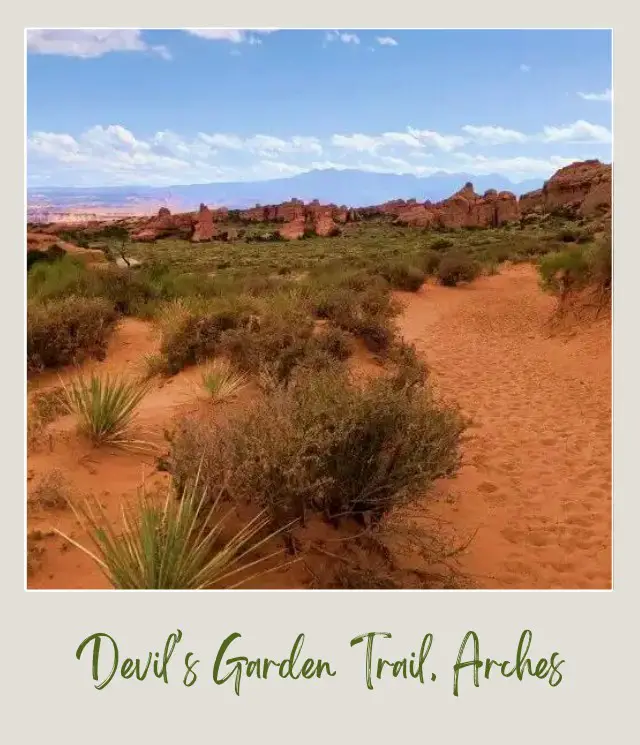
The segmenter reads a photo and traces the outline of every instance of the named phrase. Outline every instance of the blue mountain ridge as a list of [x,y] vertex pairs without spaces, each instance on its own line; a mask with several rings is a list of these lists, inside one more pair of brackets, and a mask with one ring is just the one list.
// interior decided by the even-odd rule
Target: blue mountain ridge
[[519,195],[541,187],[543,183],[542,179],[514,183],[507,178],[496,174],[473,176],[468,174],[439,172],[427,177],[370,172],[351,169],[340,170],[327,169],[310,171],[292,177],[254,182],[222,182],[164,187],[136,186],[29,188],[26,193],[29,206],[45,202],[49,208],[62,209],[75,206],[122,207],[146,201],[165,201],[186,210],[196,209],[200,203],[231,208],[246,208],[259,204],[276,204],[295,198],[308,202],[316,199],[323,203],[360,207],[379,204],[396,199],[415,199],[419,201],[437,201],[447,198],[457,191],[467,182],[472,182],[477,193],[483,194],[487,189],[506,190]]

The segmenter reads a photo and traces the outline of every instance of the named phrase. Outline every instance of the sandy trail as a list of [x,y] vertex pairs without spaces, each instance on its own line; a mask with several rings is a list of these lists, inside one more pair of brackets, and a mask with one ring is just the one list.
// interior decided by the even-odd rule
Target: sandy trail
[[459,563],[481,588],[609,588],[611,584],[611,343],[610,320],[606,319],[563,333],[551,334],[548,323],[555,302],[539,290],[535,268],[526,264],[505,269],[500,275],[480,278],[470,286],[452,289],[428,285],[415,295],[402,295],[405,308],[400,324],[404,337],[415,344],[430,366],[432,380],[442,395],[457,402],[472,422],[464,449],[463,466],[456,478],[438,484],[435,504],[430,501],[429,509],[454,525],[459,533],[478,533]]

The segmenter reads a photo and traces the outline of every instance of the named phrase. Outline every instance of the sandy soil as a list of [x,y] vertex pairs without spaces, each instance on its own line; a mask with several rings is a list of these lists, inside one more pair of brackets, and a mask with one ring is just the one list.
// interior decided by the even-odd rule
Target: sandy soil
[[492,277],[484,277],[465,288],[424,287],[417,295],[403,296],[406,307],[400,326],[406,339],[414,343],[429,363],[433,381],[444,396],[457,402],[472,421],[464,451],[464,465],[456,478],[437,485],[438,503],[430,508],[468,535],[478,532],[459,564],[482,588],[610,588],[611,582],[611,332],[609,319],[553,331],[549,324],[555,302],[540,292],[534,267],[520,264]]
[[[610,322],[606,320],[552,333],[547,322],[553,310],[553,300],[540,293],[534,268],[523,265],[477,280],[471,287],[450,289],[429,285],[416,294],[399,296],[406,307],[399,324],[406,339],[415,343],[430,365],[432,380],[442,396],[457,402],[472,422],[464,449],[464,464],[456,478],[441,482],[414,510],[451,527],[459,540],[476,535],[457,563],[478,588],[608,588],[611,582],[611,359]],[[44,507],[34,499],[40,484],[56,469],[62,472],[66,488],[75,496],[95,495],[115,519],[123,499],[134,495],[144,477],[149,487],[167,482],[167,475],[156,470],[156,456],[93,449],[78,438],[71,417],[64,417],[51,424],[37,445],[30,447],[28,462],[28,530],[37,568],[27,582],[31,588],[104,588],[106,581],[90,559],[50,532],[53,526],[83,542],[69,509]],[[201,407],[196,386],[199,370],[194,368],[157,384],[141,405],[138,426],[161,450],[167,446],[163,436],[175,417]],[[146,354],[156,351],[159,342],[150,324],[129,318],[115,331],[105,361],[84,366],[110,372],[140,372]],[[299,586],[309,579],[300,568],[284,577],[270,577],[263,586]],[[48,373],[29,383],[35,390],[59,386],[59,373]],[[375,364],[358,354],[356,362],[364,375],[375,374]],[[227,406],[244,406],[243,399]]]

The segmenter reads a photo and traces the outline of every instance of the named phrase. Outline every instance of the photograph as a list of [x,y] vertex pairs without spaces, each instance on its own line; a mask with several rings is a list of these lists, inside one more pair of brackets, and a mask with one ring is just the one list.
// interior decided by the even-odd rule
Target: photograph
[[27,590],[612,590],[612,326],[613,98],[611,29],[149,28],[30,28],[25,30],[26,468],[24,584]]

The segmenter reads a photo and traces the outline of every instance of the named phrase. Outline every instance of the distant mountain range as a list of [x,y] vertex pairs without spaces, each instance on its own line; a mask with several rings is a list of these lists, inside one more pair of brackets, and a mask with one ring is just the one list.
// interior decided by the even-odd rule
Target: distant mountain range
[[316,199],[321,202],[357,207],[379,204],[396,199],[411,199],[437,201],[449,197],[469,181],[473,183],[476,191],[481,194],[488,189],[507,190],[519,195],[541,187],[542,179],[515,183],[500,175],[473,176],[468,174],[439,172],[426,177],[377,173],[354,170],[327,169],[310,171],[293,177],[255,182],[216,183],[154,187],[139,186],[30,188],[27,192],[29,210],[43,206],[52,211],[95,207],[103,209],[129,207],[133,210],[151,204],[166,204],[174,209],[193,210],[201,203],[232,208],[247,208],[259,204],[277,204],[295,197],[306,202]]

